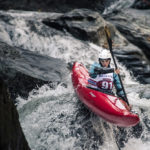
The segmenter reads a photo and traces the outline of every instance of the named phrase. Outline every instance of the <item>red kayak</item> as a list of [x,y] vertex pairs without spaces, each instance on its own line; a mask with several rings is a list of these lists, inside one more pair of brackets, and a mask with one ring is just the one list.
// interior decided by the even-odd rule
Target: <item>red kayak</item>
[[118,126],[123,127],[129,127],[134,126],[140,122],[139,117],[138,115],[131,112],[130,111],[128,105],[124,101],[117,97],[113,95],[108,94],[89,88],[88,85],[89,74],[87,70],[82,64],[75,62],[72,69],[72,81],[75,91],[79,98],[87,107],[105,120]]

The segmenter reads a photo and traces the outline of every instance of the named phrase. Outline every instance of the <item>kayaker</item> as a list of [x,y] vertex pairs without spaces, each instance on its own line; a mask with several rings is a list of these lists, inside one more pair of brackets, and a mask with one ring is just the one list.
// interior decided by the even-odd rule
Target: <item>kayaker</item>
[[111,93],[112,94],[113,85],[115,85],[116,89],[116,94],[124,100],[125,100],[125,96],[117,74],[121,73],[119,69],[115,69],[110,67],[111,57],[111,55],[109,51],[105,49],[99,54],[99,60],[98,58],[99,63],[95,62],[90,68],[89,73],[91,78],[88,81],[88,86],[95,89],[101,90],[105,92]]

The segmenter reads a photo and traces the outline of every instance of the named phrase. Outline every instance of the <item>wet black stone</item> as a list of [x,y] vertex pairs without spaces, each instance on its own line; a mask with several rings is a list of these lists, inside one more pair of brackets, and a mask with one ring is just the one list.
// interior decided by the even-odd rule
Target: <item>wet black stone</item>
[[43,23],[50,27],[54,28],[61,31],[67,30],[70,33],[75,37],[82,40],[87,41],[91,41],[95,43],[98,43],[99,39],[99,32],[98,34],[99,29],[103,26],[104,21],[102,17],[99,14],[99,13],[86,9],[76,9],[52,19],[51,18],[47,18],[43,20]]
[[135,0],[132,6],[132,8],[141,9],[150,9],[150,0]]
[[8,92],[8,90],[2,78],[0,78],[0,121],[0,149],[3,150],[30,150],[30,149],[26,140],[19,122],[19,116],[15,106],[13,102],[10,98],[10,96]]
[[47,11],[64,12],[72,10],[70,9],[81,8],[86,8],[100,11],[101,12],[103,11],[105,7],[109,6],[111,2],[116,1],[114,0],[110,2],[109,0],[108,1],[104,0],[82,0],[78,1],[64,0],[47,0],[43,1],[39,0],[38,1],[34,0],[30,1],[31,0],[15,0],[15,2],[10,0],[6,0],[4,1],[0,1],[0,9],[6,10],[13,9],[21,10],[42,11]]
[[50,57],[44,56],[41,55],[24,49],[10,46],[4,42],[0,42],[0,70],[1,74],[0,75],[6,83],[8,85],[11,95],[12,99],[14,99],[19,95],[23,97],[23,98],[27,98],[29,93],[32,89],[37,89],[43,85],[44,84],[48,84],[52,89],[55,82],[55,86],[56,85],[62,82],[65,82],[65,74],[68,72],[67,65],[64,61]]

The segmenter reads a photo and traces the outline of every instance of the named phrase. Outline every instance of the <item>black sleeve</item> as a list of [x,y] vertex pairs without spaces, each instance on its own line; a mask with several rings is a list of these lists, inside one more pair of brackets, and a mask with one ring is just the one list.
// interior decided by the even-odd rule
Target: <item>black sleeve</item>
[[114,68],[107,68],[99,67],[95,67],[94,70],[95,73],[98,74],[105,74],[114,72]]

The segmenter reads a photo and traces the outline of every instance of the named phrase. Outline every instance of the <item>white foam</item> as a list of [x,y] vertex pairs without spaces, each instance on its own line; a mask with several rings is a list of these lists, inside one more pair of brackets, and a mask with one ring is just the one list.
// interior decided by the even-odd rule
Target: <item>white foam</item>
[[[85,140],[85,144],[89,142],[89,143],[93,144],[97,142],[93,139],[88,137],[82,125],[85,123],[82,114],[78,114],[79,112],[77,104],[78,100],[76,96],[75,97],[71,82],[67,86],[67,88],[62,86],[61,84],[55,89],[50,89],[49,86],[45,85],[41,87],[37,90],[33,90],[29,95],[27,100],[22,99],[19,97],[17,98],[18,102],[18,109],[22,126],[25,133],[27,139],[32,150],[36,150],[47,149],[51,150],[58,149],[64,150],[69,149],[73,149],[73,147],[79,144],[78,149],[82,149],[80,145],[80,141]],[[30,28],[27,24],[25,17],[34,17],[35,13],[33,12],[22,12],[21,15],[17,12],[13,12],[13,14],[10,12],[8,13],[17,18],[11,21],[12,26],[6,25],[2,32],[5,37],[5,41],[9,41],[13,45],[22,47],[39,53],[44,55],[51,56],[57,58],[63,59],[67,62],[74,61],[82,62],[83,64],[87,66],[98,60],[99,49],[92,48],[94,44],[83,42],[78,40],[71,36],[65,35],[58,35],[50,36],[47,29],[45,36],[39,34],[35,32],[30,30]],[[130,137],[126,144],[124,150],[136,149],[137,150],[148,150],[150,144],[149,141],[149,132],[147,128],[149,124],[145,125],[144,120],[147,116],[148,120],[150,117],[148,107],[149,109],[150,104],[147,99],[140,99],[139,92],[135,89],[138,88],[140,84],[134,79],[126,69],[126,68],[117,62],[118,65],[121,71],[121,75],[125,75],[123,82],[127,91],[128,98],[130,103],[134,106],[139,113],[143,130],[141,137],[137,138]],[[92,120],[92,125],[89,129],[91,132],[94,131],[99,135],[104,136],[104,145],[99,147],[99,149],[107,150],[109,149],[116,150],[117,148],[113,131],[114,127],[111,125],[109,126],[110,130],[107,130],[104,124],[96,118],[95,121],[91,116],[90,120]],[[13,38],[9,38],[6,34],[7,30],[12,32]],[[38,31],[42,30],[41,28],[42,24],[34,24]],[[81,128],[81,129],[83,135],[79,133],[75,135],[75,133],[70,133],[71,131],[74,132]],[[141,113],[140,107],[144,107],[143,108],[145,112]],[[70,74],[69,73],[68,77],[71,81]],[[73,120],[75,124],[71,124]],[[144,142],[143,137],[146,137]],[[102,50],[104,48],[98,47]],[[83,140],[79,138],[82,136]],[[119,1],[123,3],[123,0]],[[131,132],[128,130],[129,134]],[[46,16],[46,13],[43,15]],[[110,64],[113,66],[113,63]],[[12,40],[11,42],[8,40]],[[103,134],[99,134],[102,132]]]

